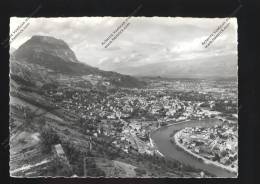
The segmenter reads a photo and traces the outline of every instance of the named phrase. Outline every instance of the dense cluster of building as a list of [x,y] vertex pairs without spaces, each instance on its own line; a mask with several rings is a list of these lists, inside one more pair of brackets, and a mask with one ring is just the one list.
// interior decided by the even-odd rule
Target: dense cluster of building
[[238,166],[238,134],[237,123],[232,122],[228,121],[220,125],[216,125],[213,127],[204,128],[206,127],[188,127],[184,129],[178,134],[177,141],[194,153],[212,161],[215,161],[219,163],[234,169],[237,170]]
[[[167,82],[167,84],[156,81],[151,83],[150,87],[141,89],[126,89],[122,88],[118,89],[97,90],[93,89],[74,89],[70,87],[61,87],[45,90],[45,95],[51,98],[54,103],[65,110],[75,114],[80,117],[88,134],[98,137],[101,133],[114,138],[113,144],[127,152],[134,150],[143,153],[153,154],[154,150],[149,140],[149,133],[156,128],[179,121],[196,119],[197,120],[208,118],[217,117],[221,118],[222,113],[225,113],[225,109],[221,112],[214,109],[219,99],[225,105],[226,101],[235,107],[237,106],[232,102],[237,97],[227,87],[226,92],[222,90],[220,94],[218,91],[222,86],[209,89],[204,82],[197,84],[193,82],[183,83],[174,81],[173,83]],[[181,91],[182,88],[189,89],[189,85],[193,86],[192,91]],[[197,132],[187,128],[191,134]],[[222,130],[219,127],[218,134]],[[92,128],[90,131],[90,125]]]

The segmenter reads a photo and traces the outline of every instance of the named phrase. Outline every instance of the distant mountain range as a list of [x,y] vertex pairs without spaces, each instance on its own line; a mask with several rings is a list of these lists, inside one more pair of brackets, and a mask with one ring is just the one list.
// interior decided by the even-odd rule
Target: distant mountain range
[[29,80],[28,73],[32,74],[31,78],[36,80],[37,76],[34,75],[41,75],[38,79],[45,77],[49,78],[48,77],[52,75],[52,80],[55,79],[55,75],[62,75],[75,77],[86,76],[90,75],[98,78],[102,77],[111,84],[116,86],[123,87],[141,87],[146,84],[133,77],[126,75],[122,75],[118,73],[114,72],[106,71],[99,70],[99,69],[85,64],[79,61],[72,50],[70,48],[67,43],[62,40],[47,36],[34,36],[27,41],[16,50],[12,53],[11,60],[11,71],[17,71],[12,74],[16,75],[19,73],[21,77],[24,77],[26,72],[27,79]]
[[140,66],[124,66],[123,64],[114,66],[114,71],[134,76],[158,76],[170,78],[206,78],[211,77],[209,78],[230,77],[237,77],[237,57],[234,57],[234,55],[227,55],[225,56],[219,56],[207,58],[197,59],[193,59],[182,61],[184,60],[169,61],[158,63],[148,64]]
[[97,58],[98,61],[96,66],[104,70],[110,70],[124,74],[135,76],[149,76],[151,77],[158,76],[170,78],[187,78],[229,77],[237,77],[237,55],[236,48],[231,47],[221,48],[214,48],[210,49],[200,48],[189,51],[177,51],[171,47],[167,47],[166,45],[147,43],[142,45],[138,44],[134,50],[118,47],[113,50],[109,50],[109,52],[105,52],[102,50],[91,51],[92,55],[91,58]]

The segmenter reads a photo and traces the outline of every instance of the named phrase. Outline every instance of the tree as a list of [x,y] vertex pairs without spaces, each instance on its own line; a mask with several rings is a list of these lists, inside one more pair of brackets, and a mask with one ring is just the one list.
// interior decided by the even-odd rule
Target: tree
[[31,110],[31,109],[27,107],[23,109],[23,113],[27,128],[28,127],[29,127],[33,124],[31,124],[35,115]]
[[135,170],[137,176],[142,176],[146,174],[146,171],[144,169],[138,168],[133,169]]
[[56,144],[60,143],[60,141],[59,137],[55,131],[51,128],[47,127],[49,128],[44,128],[42,129],[40,134],[41,134],[42,151],[46,153],[47,153],[51,152],[52,146]]
[[46,123],[46,122],[45,118],[41,116],[38,121],[38,123],[41,128],[45,127]]
[[55,157],[52,161],[49,166],[48,171],[46,175],[51,176],[71,176],[73,174],[69,165],[68,165],[63,162],[59,158]]

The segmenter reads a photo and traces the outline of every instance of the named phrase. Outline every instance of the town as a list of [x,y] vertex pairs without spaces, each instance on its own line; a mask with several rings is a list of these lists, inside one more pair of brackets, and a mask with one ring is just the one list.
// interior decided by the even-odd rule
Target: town
[[[82,89],[82,90],[65,87],[61,87],[47,88],[44,92],[46,96],[51,98],[53,102],[56,106],[61,107],[66,111],[73,113],[80,117],[80,122],[83,129],[88,135],[96,137],[102,133],[113,138],[113,144],[124,151],[129,152],[131,148],[141,153],[154,154],[156,151],[150,141],[149,134],[154,130],[160,127],[181,121],[190,120],[198,120],[208,118],[217,118],[223,121],[228,121],[225,119],[236,120],[236,94],[234,88],[235,84],[231,82],[229,83],[221,81],[218,83],[215,81],[197,81],[197,83],[188,81],[175,81],[156,80],[152,79],[149,87],[145,89],[128,89],[124,88],[116,89],[109,89],[101,91],[91,89],[89,90]],[[210,88],[212,84],[216,88]],[[183,85],[186,90],[183,92]]]
[[187,149],[198,155],[209,160],[214,162],[219,165],[231,171],[237,172],[238,168],[238,134],[237,123],[226,122],[219,126],[215,125],[215,127],[211,128],[195,127],[197,128],[188,127],[182,130],[175,135],[175,141],[182,145]]
[[[31,169],[23,170],[24,162],[22,158],[31,155],[25,152],[11,154],[12,175],[46,175],[107,176],[114,176],[118,171],[118,163],[121,169],[126,163],[132,170],[126,169],[128,174],[122,174],[123,177],[127,175],[135,176],[137,172],[141,176],[155,176],[176,177],[180,175],[192,177],[203,177],[206,172],[206,178],[213,175],[205,170],[201,176],[201,170],[192,167],[181,161],[173,159],[165,164],[165,158],[151,135],[161,127],[168,127],[186,122],[196,122],[216,120],[221,123],[217,128],[225,128],[227,123],[237,124],[237,94],[235,89],[237,84],[235,80],[209,80],[189,79],[167,79],[159,78],[142,78],[149,86],[142,88],[116,88],[107,83],[100,83],[104,86],[86,88],[85,85],[73,86],[63,81],[59,85],[51,84],[44,84],[39,90],[23,87],[18,90],[13,87],[11,93],[16,105],[11,105],[12,115],[10,122],[14,135],[20,135],[19,132],[25,132],[13,140],[14,145],[20,145],[21,139],[25,142],[32,140],[33,144],[28,144],[28,150],[37,153],[42,152],[41,156],[30,158],[38,162],[40,170]],[[226,159],[220,162],[228,164],[236,173],[237,169],[236,162],[237,156],[230,158],[231,152],[227,151]],[[192,137],[201,135],[195,131],[186,132],[185,126],[181,134]],[[222,156],[220,152],[216,151],[222,143],[218,140],[211,154]],[[99,83],[104,80],[94,76],[89,76],[88,81]],[[233,145],[237,144],[237,139],[222,139]],[[184,139],[185,145],[193,145],[191,139]],[[226,135],[225,131],[218,131],[216,138],[220,134]],[[114,165],[110,170],[103,164]],[[208,142],[204,141],[203,145],[207,148]],[[57,170],[51,173],[47,170]],[[236,150],[231,148],[234,155]],[[32,139],[25,139],[26,135]],[[56,169],[60,166],[64,169]],[[23,147],[19,146],[21,152]],[[111,169],[115,170],[111,174]],[[171,136],[166,139],[170,140]],[[78,83],[74,81],[74,85]]]

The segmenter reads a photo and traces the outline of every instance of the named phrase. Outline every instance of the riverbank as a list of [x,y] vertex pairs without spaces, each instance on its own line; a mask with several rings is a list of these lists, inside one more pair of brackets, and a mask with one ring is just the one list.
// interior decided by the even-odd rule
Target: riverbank
[[[151,135],[152,133],[157,131],[158,130],[162,128],[162,127],[160,127],[153,130],[153,131],[149,133],[149,135],[150,145],[156,150],[154,151],[160,155],[160,156],[165,157],[159,150],[151,137]],[[169,124],[163,127],[170,127],[171,126],[180,124],[191,121],[192,120],[181,120],[183,121],[179,121],[174,123]]]
[[237,170],[236,169],[229,166],[226,166],[215,161],[212,161],[201,156],[192,152],[192,151],[188,149],[179,142],[179,138],[183,130],[183,129],[181,130],[176,133],[175,134],[173,138],[175,144],[179,147],[186,152],[190,154],[196,158],[201,160],[206,164],[212,164],[216,166],[221,167],[223,169],[225,169],[229,171],[230,172],[237,174]]
[[156,145],[152,139],[151,138],[149,133],[149,137],[150,143],[153,148],[155,152],[156,153],[163,157],[165,156],[160,152],[156,146]]
[[187,127],[211,127],[217,125],[221,125],[223,122],[217,119],[213,118],[212,119],[194,120],[186,120],[178,122],[168,122],[172,124],[155,129],[150,133],[150,137],[152,140],[153,145],[155,145],[157,150],[159,150],[160,153],[164,155],[164,157],[170,160],[177,160],[185,165],[188,165],[194,168],[206,171],[218,178],[233,178],[238,176],[234,173],[220,167],[216,166],[212,164],[206,164],[200,160],[196,158],[190,154],[181,149],[180,147],[175,144],[171,143],[171,138],[176,134],[172,134],[177,132]]
[[154,131],[155,132],[160,129],[164,127],[169,127],[171,126],[180,124],[191,121],[192,120],[187,119],[189,120],[183,120],[173,123],[171,123],[165,126],[154,129],[151,133],[150,131],[149,135],[150,145],[154,148],[155,152],[159,154],[160,156],[164,157],[166,156],[162,154],[159,150],[151,137],[151,135]]

